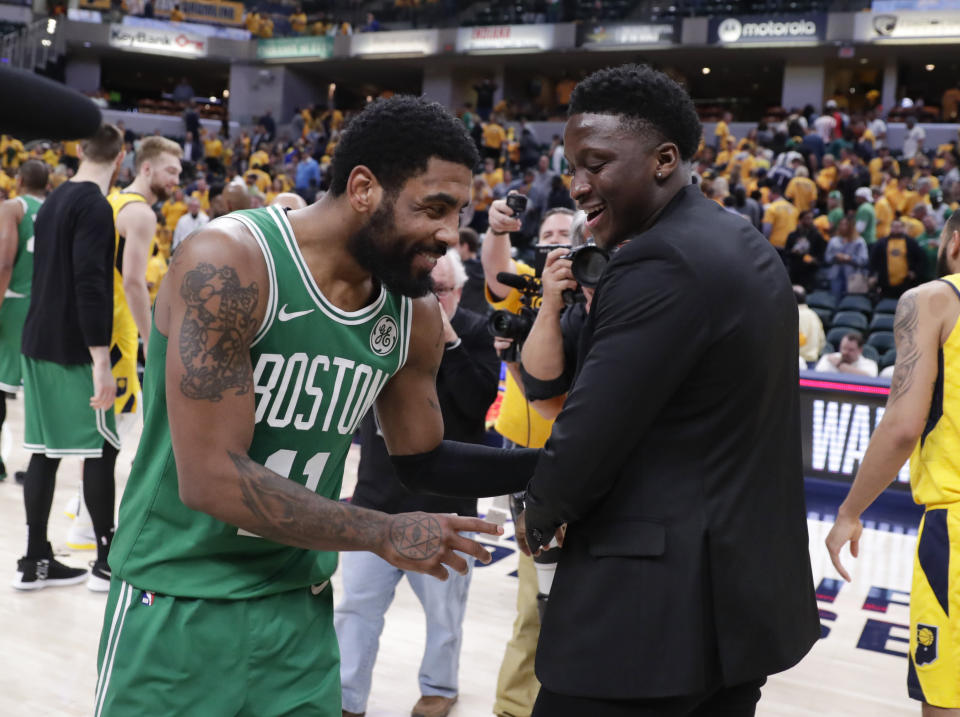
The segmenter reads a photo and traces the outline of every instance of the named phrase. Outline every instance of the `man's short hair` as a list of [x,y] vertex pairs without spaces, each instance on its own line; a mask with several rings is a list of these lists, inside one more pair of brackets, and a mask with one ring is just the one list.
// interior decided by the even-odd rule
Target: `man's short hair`
[[144,162],[153,160],[163,154],[170,154],[178,158],[182,158],[182,149],[178,143],[163,137],[154,135],[143,139],[136,154],[135,171],[138,172]]
[[639,134],[654,131],[661,139],[676,143],[683,161],[690,161],[696,152],[702,137],[702,127],[694,105],[687,91],[665,74],[647,66],[629,64],[597,71],[578,84],[572,94],[567,116],[586,113],[618,115]]
[[459,245],[466,245],[471,253],[476,253],[480,246],[478,233],[470,227],[464,227],[459,229]]
[[417,97],[401,95],[373,102],[351,120],[341,135],[333,155],[330,170],[330,192],[337,197],[345,192],[350,174],[355,167],[362,165],[369,169],[388,193],[399,191],[406,181],[425,172],[430,159],[435,158],[463,165],[472,171],[479,162],[479,156],[474,142],[467,132],[464,124],[441,105]]
[[852,331],[847,333],[843,337],[843,339],[852,341],[856,343],[858,347],[862,348],[864,344],[864,339],[862,334],[858,332]]
[[22,183],[22,188],[26,191],[42,192],[46,189],[49,179],[49,168],[45,161],[34,159],[29,159],[20,166],[18,175]]
[[574,218],[576,214],[574,210],[564,207],[555,207],[545,212],[540,222],[541,226],[549,218],[555,215],[565,215]]
[[84,159],[97,164],[108,164],[116,160],[123,148],[123,134],[114,124],[104,123],[98,129],[95,134],[83,141],[81,145]]

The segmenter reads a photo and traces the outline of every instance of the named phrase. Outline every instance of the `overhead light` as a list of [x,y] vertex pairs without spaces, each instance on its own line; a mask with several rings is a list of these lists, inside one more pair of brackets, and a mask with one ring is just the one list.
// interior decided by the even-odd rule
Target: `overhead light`
[[926,64],[925,67],[926,71],[932,71],[935,69],[935,65],[933,64]]
[[868,63],[868,59],[866,58],[862,58],[859,60],[860,64],[866,64]]
[[856,89],[854,87],[850,87],[849,89],[849,93],[851,94],[855,94],[856,93]]
[[89,41],[84,41],[83,43],[83,47],[86,48],[90,48],[92,45],[93,44]]
[[224,99],[228,99],[230,97],[230,93],[229,90],[225,89],[222,93],[222,95]]
[[213,103],[217,101],[216,97],[214,96],[210,96],[209,98],[209,102]]
[[368,104],[373,102],[373,97],[370,95],[369,94],[366,98],[366,101]]
[[57,25],[57,20],[53,18],[49,18],[47,22],[46,30],[48,34],[55,34]]
[[333,96],[336,90],[336,83],[330,83],[328,86],[328,96]]
[[41,45],[45,47],[49,47],[52,45],[52,41],[48,39],[42,39],[41,41]]
[[704,66],[701,71],[703,75],[707,75],[711,73],[711,69],[712,68]]

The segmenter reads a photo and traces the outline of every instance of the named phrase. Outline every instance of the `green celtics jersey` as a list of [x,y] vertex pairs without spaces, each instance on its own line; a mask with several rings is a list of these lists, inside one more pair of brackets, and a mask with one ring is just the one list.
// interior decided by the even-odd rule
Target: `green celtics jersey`
[[16,199],[24,205],[24,215],[18,226],[18,244],[16,257],[6,295],[8,297],[29,297],[33,270],[34,236],[34,224],[38,210],[44,201],[31,195],[22,195]]
[[[407,355],[412,314],[411,300],[381,288],[378,298],[360,311],[344,312],[329,302],[318,289],[302,256],[284,211],[272,207],[233,213],[220,221],[239,221],[252,233],[263,251],[270,278],[266,314],[250,348],[255,396],[255,429],[249,455],[253,460],[327,498],[338,500],[344,466],[354,432],[388,380],[403,366]],[[328,580],[336,568],[337,554],[294,548],[263,539],[186,507],[180,499],[165,402],[165,364],[168,340],[154,328],[150,337],[144,391],[144,426],[138,451],[120,506],[117,532],[109,554],[113,573],[137,588],[174,596],[215,599],[246,599],[304,587]],[[177,351],[177,337],[169,348]]]

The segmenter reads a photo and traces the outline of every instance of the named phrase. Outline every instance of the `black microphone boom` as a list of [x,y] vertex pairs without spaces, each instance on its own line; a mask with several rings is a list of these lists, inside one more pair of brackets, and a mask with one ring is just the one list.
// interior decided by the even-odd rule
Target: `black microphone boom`
[[505,272],[498,272],[495,279],[500,283],[512,288],[523,291],[529,287],[530,283],[530,279],[521,275]]
[[87,138],[95,134],[102,121],[100,109],[90,99],[58,82],[21,70],[0,67],[0,96],[6,98],[0,104],[0,131],[24,141],[39,139],[64,140]]

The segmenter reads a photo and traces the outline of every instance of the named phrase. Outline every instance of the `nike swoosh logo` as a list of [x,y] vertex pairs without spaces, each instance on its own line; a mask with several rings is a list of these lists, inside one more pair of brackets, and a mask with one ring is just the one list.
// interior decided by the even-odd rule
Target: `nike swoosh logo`
[[311,309],[289,313],[286,311],[287,305],[285,304],[279,312],[278,317],[279,321],[284,322],[312,313],[315,309]]

